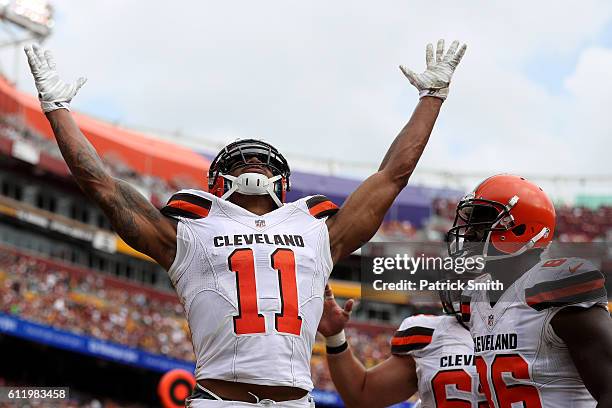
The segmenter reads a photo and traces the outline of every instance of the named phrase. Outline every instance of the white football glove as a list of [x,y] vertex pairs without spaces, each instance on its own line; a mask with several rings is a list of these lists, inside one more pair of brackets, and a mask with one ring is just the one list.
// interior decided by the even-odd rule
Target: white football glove
[[404,66],[400,65],[400,69],[409,80],[419,91],[420,97],[429,96],[436,97],[445,100],[448,94],[448,90],[451,79],[455,69],[461,60],[467,48],[465,44],[457,51],[459,44],[458,40],[453,42],[444,56],[444,40],[440,39],[437,44],[435,60],[434,61],[433,44],[428,44],[426,48],[426,62],[427,68],[422,74],[416,74],[412,71]]
[[70,110],[69,104],[78,91],[86,81],[86,78],[82,77],[75,82],[70,84],[63,81],[59,76],[56,70],[56,64],[50,51],[44,51],[37,45],[36,44],[24,48],[35,83],[43,112],[47,113],[59,109],[65,109]]

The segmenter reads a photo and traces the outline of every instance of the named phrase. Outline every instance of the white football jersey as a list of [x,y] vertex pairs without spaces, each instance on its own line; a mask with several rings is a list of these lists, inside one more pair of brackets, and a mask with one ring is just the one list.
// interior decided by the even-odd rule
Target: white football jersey
[[443,316],[415,315],[404,320],[392,339],[391,344],[392,355],[409,355],[414,358],[416,365],[416,372],[418,380],[418,391],[420,399],[420,408],[449,408],[454,407],[477,408],[487,408],[485,396],[479,392],[478,376],[474,364],[473,343],[469,331],[458,323],[454,316]]
[[[470,298],[469,308],[464,312],[464,319],[469,319],[470,330],[473,338],[477,369],[486,395],[492,408],[516,406],[527,408],[556,408],[563,407],[580,408],[593,407],[597,404],[586,388],[563,341],[556,335],[550,323],[557,312],[568,306],[588,308],[597,305],[608,307],[604,276],[587,260],[576,258],[543,260],[525,273],[506,290],[494,306],[489,303],[487,291],[473,291],[464,293]],[[485,282],[491,279],[489,275],[482,275],[475,282]]]
[[337,207],[323,196],[308,197],[285,205],[265,215],[258,216],[230,202],[200,190],[184,190],[173,195],[161,212],[178,220],[176,259],[169,270],[170,278],[184,307],[191,332],[196,361],[195,379],[213,379],[266,385],[299,387],[310,391],[313,387],[310,372],[310,358],[323,308],[324,289],[333,266],[332,262],[326,217],[337,211]]

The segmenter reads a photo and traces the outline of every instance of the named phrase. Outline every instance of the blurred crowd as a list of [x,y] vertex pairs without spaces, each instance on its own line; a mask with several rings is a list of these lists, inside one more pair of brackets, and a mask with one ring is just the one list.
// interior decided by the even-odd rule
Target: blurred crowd
[[[184,318],[182,306],[176,301],[161,301],[136,290],[107,285],[104,275],[92,272],[79,275],[72,274],[53,263],[47,262],[32,256],[0,249],[0,311],[73,332],[138,348],[178,359],[192,361],[194,357],[187,323]],[[563,242],[589,242],[595,240],[612,240],[612,207],[601,207],[597,209],[560,207],[557,211],[558,220],[556,237]],[[417,230],[406,223],[398,222],[386,223],[380,232],[399,239],[406,237],[413,239],[438,240],[449,228],[454,216],[454,203],[446,200],[437,200],[434,213],[423,229]],[[349,332],[353,350],[363,363],[369,367],[385,359],[389,353],[389,339],[392,331],[377,334],[351,328]],[[314,381],[318,388],[333,389],[323,355],[324,345],[319,337],[311,364]]]
[[[102,274],[91,272],[77,276],[54,264],[29,255],[0,249],[0,311],[33,321],[76,333],[110,341],[183,360],[193,361],[194,357],[187,323],[184,318],[182,306],[177,302],[163,302],[131,288],[110,287]],[[392,328],[376,334],[350,327],[348,331],[352,349],[364,364],[369,367],[385,359],[389,354],[389,341]],[[318,388],[333,389],[322,354],[324,348],[322,338],[318,339],[311,365],[315,383]]]
[[35,258],[9,252],[0,251],[0,311],[76,333],[116,342],[148,351],[184,360],[193,360],[193,352],[189,336],[187,324],[183,316],[182,306],[177,302],[162,302],[147,296],[143,293],[136,293],[123,289],[107,286],[102,276],[94,272],[80,276],[76,276]]
[[[355,327],[348,327],[346,330],[352,352],[356,355],[367,369],[385,360],[390,354],[390,339],[393,333],[393,329],[389,327],[385,330],[375,333],[369,330],[361,330]],[[312,376],[315,387],[325,390],[334,391],[335,389],[330,377],[329,373],[322,350],[324,349],[322,338],[319,338],[319,342],[311,361],[311,368]]]
[[558,240],[565,242],[573,242],[612,241],[612,206],[602,206],[596,209],[592,209],[584,207],[564,207],[556,208],[557,220],[557,230],[556,235]]
[[[556,208],[557,220],[555,239],[562,242],[575,242],[612,241],[612,206],[602,206],[598,208],[559,206]],[[456,200],[437,199],[432,202],[432,214],[420,229],[415,228],[409,221],[394,220],[383,223],[375,238],[379,241],[444,241],[446,232],[452,227],[455,218]]]

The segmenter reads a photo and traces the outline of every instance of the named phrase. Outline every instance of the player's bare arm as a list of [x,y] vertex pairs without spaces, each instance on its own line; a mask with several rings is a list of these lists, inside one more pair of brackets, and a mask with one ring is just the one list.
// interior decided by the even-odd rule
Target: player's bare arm
[[[324,312],[317,330],[325,336],[328,345],[327,362],[333,382],[347,407],[384,407],[407,400],[417,389],[417,382],[414,359],[409,356],[399,356],[393,355],[383,362],[367,370],[352,352],[346,341],[343,330],[349,320],[354,303],[352,299],[348,300],[343,308],[338,305],[333,296],[331,289],[327,286],[325,292]],[[345,348],[339,352],[334,352],[334,344],[341,343],[338,347]]]
[[573,361],[586,387],[594,398],[598,401],[598,407],[612,407],[612,391],[609,386],[612,382],[612,320],[608,311],[602,307],[594,306],[588,309],[580,308],[567,308],[557,313],[551,323],[556,334],[564,341],[567,346]]
[[125,181],[113,177],[107,173],[101,160],[93,147],[78,128],[69,111],[61,109],[46,113],[63,157],[81,189],[100,207],[111,222],[114,229],[125,242],[135,249],[150,256],[166,269],[172,264],[176,248],[176,221],[164,216],[141,194]]
[[164,216],[141,194],[126,182],[111,176],[106,170],[95,149],[79,129],[69,110],[69,103],[86,80],[82,77],[75,84],[69,84],[61,80],[57,73],[52,55],[49,51],[44,52],[37,45],[25,49],[41,102],[42,107],[48,119],[63,157],[83,192],[99,205],[121,238],[133,248],[153,258],[166,269],[170,267],[174,259],[176,248],[176,222]]
[[444,54],[444,41],[440,40],[437,44],[436,54],[434,58],[433,46],[429,44],[426,50],[427,70],[419,75],[404,67],[399,67],[409,80],[419,91],[421,98],[411,118],[393,142],[376,173],[363,182],[356,191],[351,194],[336,215],[327,219],[332,257],[335,262],[351,253],[370,240],[380,226],[386,213],[399,193],[407,184],[428,141],[442,104],[448,93],[448,88],[454,71],[466,51],[466,45],[460,46],[456,40]]
[[413,358],[409,356],[391,356],[386,360],[367,370],[348,348],[345,352],[335,355],[328,355],[327,361],[332,379],[337,390],[348,408],[370,408],[385,407],[408,400],[417,390],[417,383],[415,363]]

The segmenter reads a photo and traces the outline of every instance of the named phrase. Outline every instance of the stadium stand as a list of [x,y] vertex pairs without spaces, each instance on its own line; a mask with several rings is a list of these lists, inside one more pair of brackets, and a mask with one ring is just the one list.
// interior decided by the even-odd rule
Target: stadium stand
[[[0,250],[0,312],[9,318],[4,325],[17,324],[13,318],[36,324],[46,334],[45,328],[118,345],[126,350],[137,350],[165,358],[164,364],[194,364],[188,325],[165,272],[147,257],[131,249],[113,233],[107,220],[80,192],[71,178],[35,99],[17,91],[4,79],[0,78]],[[158,207],[163,205],[172,192],[187,187],[204,188],[204,171],[209,163],[208,156],[75,113],[77,121],[99,152],[112,174],[133,184]],[[372,242],[441,242],[454,219],[456,201],[461,192],[409,186],[401,195]],[[402,318],[417,313],[440,313],[439,304],[417,305],[404,300],[391,299],[362,304],[355,312],[348,333],[353,349],[366,366],[374,365],[389,356],[389,338]],[[612,241],[612,207],[602,206],[596,208],[559,206],[558,212],[557,238],[564,242]],[[326,194],[340,204],[356,186],[357,181],[299,172],[294,172],[291,199],[316,193]],[[129,394],[129,389],[115,395],[111,390],[99,394],[80,383],[71,399],[61,407],[144,407],[134,401],[122,401],[117,395]],[[335,266],[333,288],[340,300],[360,295],[359,277],[360,255],[355,255]],[[324,357],[324,345],[319,337],[310,366],[317,390],[333,391]],[[149,367],[138,367],[138,375],[153,384],[159,374]],[[29,384],[0,371],[0,384]],[[107,362],[96,361],[82,370],[95,370],[106,375]],[[10,355],[17,347],[6,335],[0,334],[0,341]],[[130,378],[136,374],[123,366],[113,368],[113,374]],[[83,350],[69,350],[61,358],[71,361],[72,354],[85,361]],[[146,400],[146,383],[133,396],[133,400]],[[64,381],[78,383],[77,379],[66,374]],[[31,345],[33,355],[45,354]],[[7,332],[0,321],[0,332]]]
[[4,249],[0,254],[0,281],[2,285],[1,311],[30,320],[104,340],[110,340],[133,347],[185,360],[193,360],[193,352],[188,336],[188,330],[181,306],[176,300],[162,295],[155,297],[139,288],[128,286],[110,277],[88,271],[69,268],[56,262]]
[[[0,143],[6,151],[10,151],[12,156],[18,158],[62,176],[68,176],[68,170],[61,157],[57,144],[31,129],[23,125],[16,117],[5,116],[0,118]],[[109,172],[114,176],[129,182],[138,188],[141,193],[149,198],[153,204],[160,206],[164,204],[173,192],[182,188],[197,187],[197,183],[190,182],[183,178],[176,178],[169,181],[149,174],[143,174],[136,171],[122,158],[121,154],[114,151],[109,151],[102,156]]]
[[[110,276],[82,269],[6,247],[0,247],[0,311],[58,328],[114,342],[183,360],[192,361],[193,357],[188,328],[180,305],[170,293],[149,290]],[[370,367],[388,356],[388,339],[393,327],[367,325],[353,326],[349,332],[352,346],[364,363]],[[333,390],[321,355],[324,346],[319,342],[315,350],[315,356],[312,361],[312,371],[318,388],[326,390]],[[561,236],[573,233],[573,229],[565,230],[565,224],[560,224]],[[598,213],[590,216],[599,217]]]
[[[6,247],[0,247],[0,312],[75,333],[113,342],[182,360],[193,361],[193,353],[187,324],[183,316],[182,306],[166,293],[155,293],[99,273],[83,270]],[[369,367],[388,357],[389,351],[388,340],[393,330],[392,326],[362,325],[352,326],[349,332],[354,350]],[[332,389],[321,355],[324,347],[319,338],[312,365],[316,385],[322,389]]]
[[566,242],[583,242],[604,241],[608,242],[612,241],[612,207],[608,206],[604,206],[594,209],[586,207],[574,207],[565,206],[557,208],[557,236],[559,241]]

